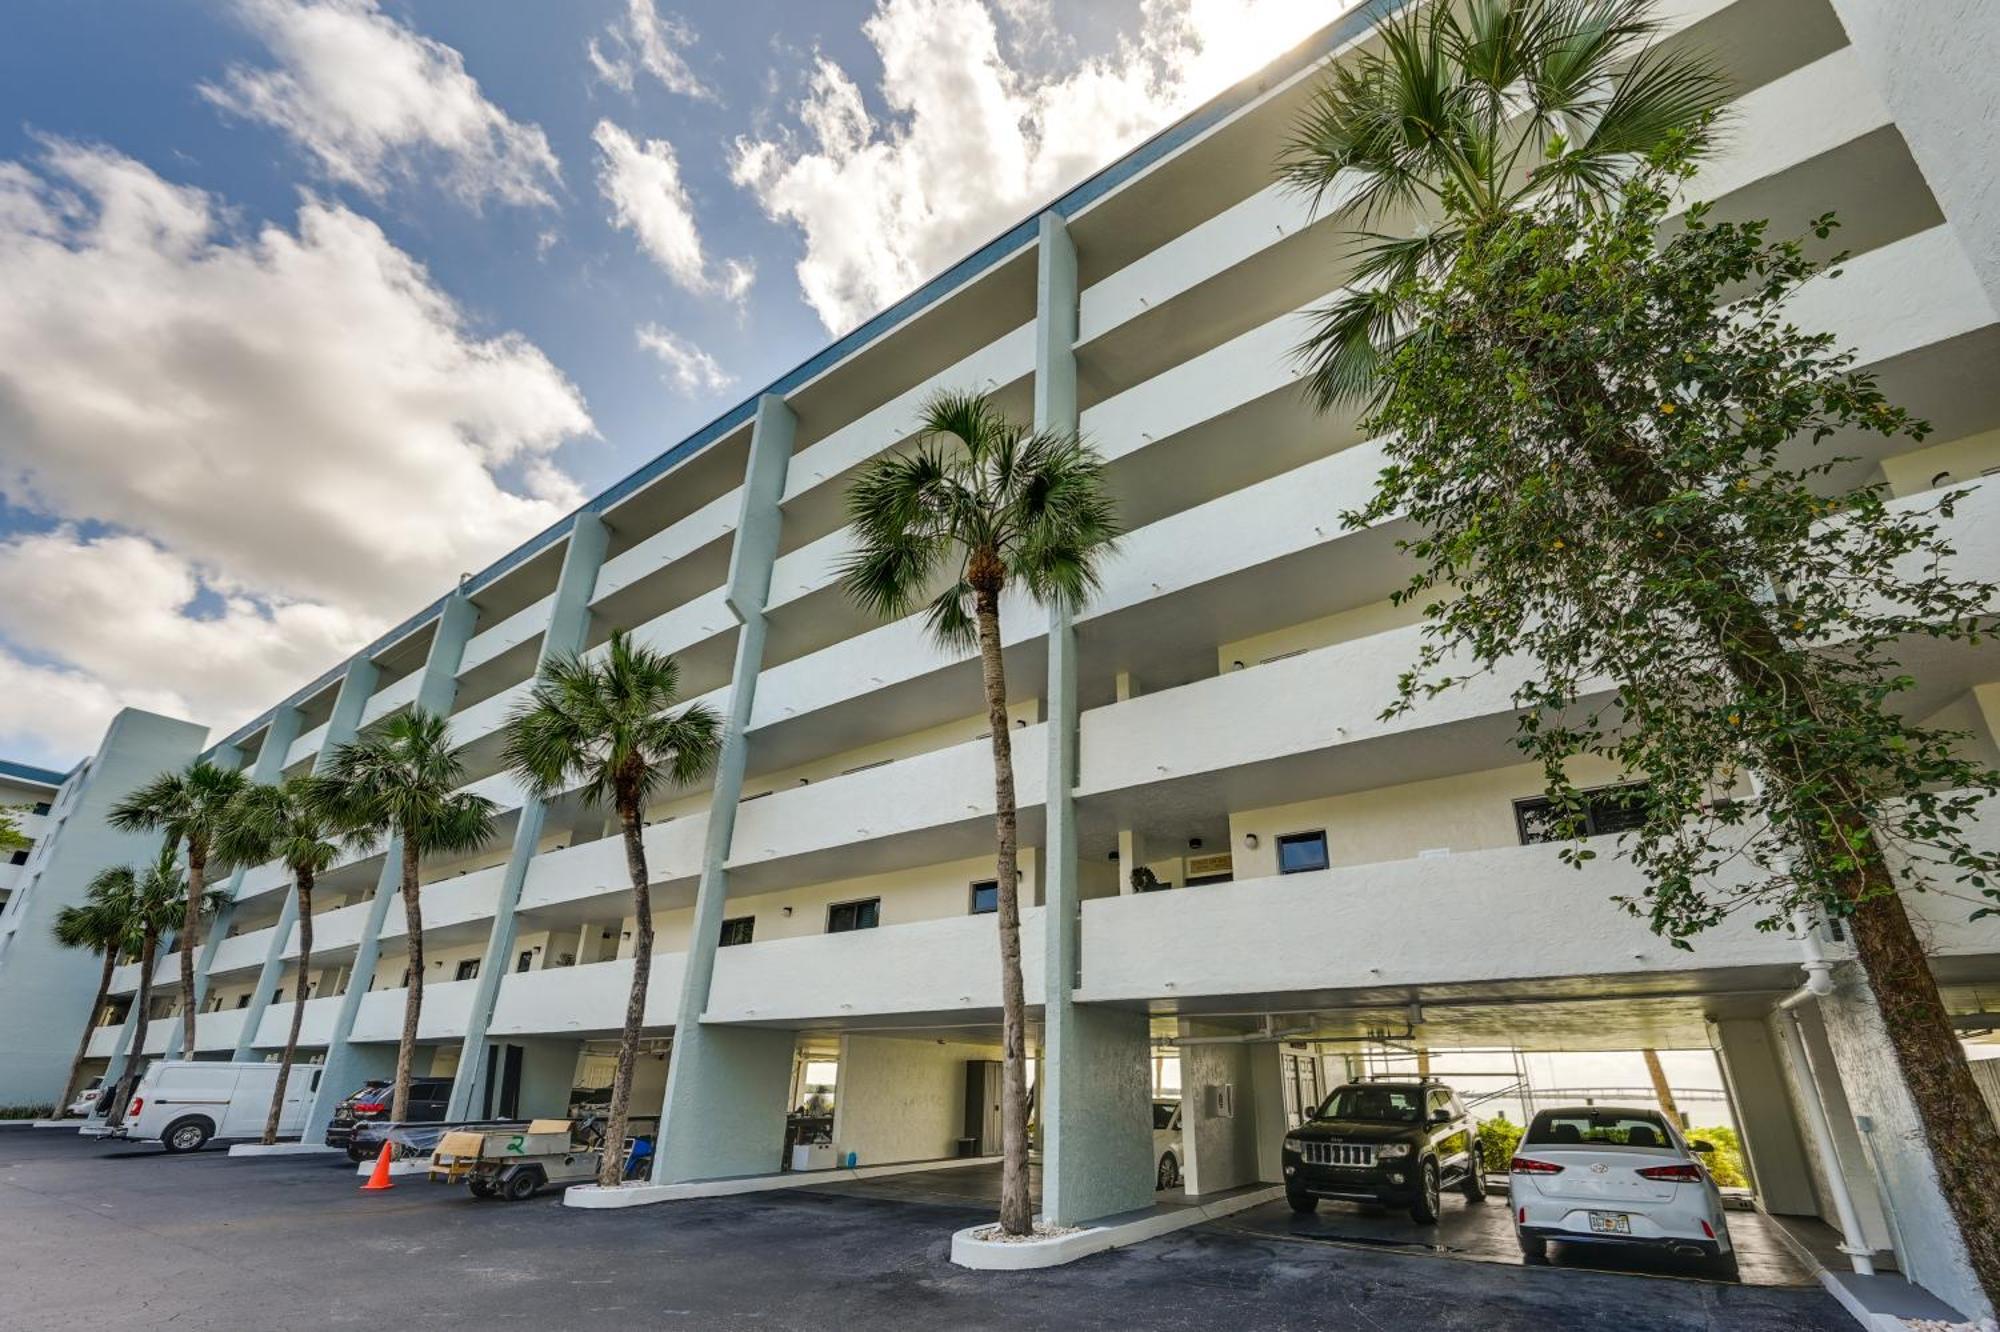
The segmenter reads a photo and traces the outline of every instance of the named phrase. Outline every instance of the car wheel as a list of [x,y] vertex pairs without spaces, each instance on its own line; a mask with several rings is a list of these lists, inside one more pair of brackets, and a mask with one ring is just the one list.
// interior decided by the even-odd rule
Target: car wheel
[[1318,1199],[1310,1194],[1287,1190],[1286,1198],[1292,1211],[1299,1214],[1310,1214],[1316,1212],[1318,1204]]
[[1424,1161],[1421,1167],[1419,1189],[1410,1206],[1409,1213],[1413,1221],[1422,1225],[1436,1224],[1440,1213],[1440,1181],[1438,1163],[1432,1158]]
[[1467,1173],[1463,1188],[1465,1198],[1470,1202],[1475,1203],[1484,1201],[1488,1195],[1488,1189],[1482,1153],[1476,1142],[1472,1149],[1468,1162]]
[[1181,1179],[1177,1161],[1172,1153],[1168,1152],[1161,1156],[1158,1166],[1156,1181],[1156,1189],[1163,1190],[1175,1188],[1180,1184]]
[[366,1162],[370,1159],[367,1151],[351,1144],[345,1149],[350,1161],[358,1165]]
[[175,1122],[168,1127],[161,1139],[165,1151],[171,1154],[181,1154],[197,1151],[210,1140],[214,1131],[208,1121],[200,1118],[190,1117]]
[[542,1182],[542,1176],[538,1170],[530,1168],[517,1171],[501,1186],[504,1198],[509,1201],[520,1201],[528,1199],[537,1192]]
[[1547,1241],[1542,1237],[1517,1234],[1519,1245],[1525,1262],[1531,1265],[1545,1265],[1548,1261]]

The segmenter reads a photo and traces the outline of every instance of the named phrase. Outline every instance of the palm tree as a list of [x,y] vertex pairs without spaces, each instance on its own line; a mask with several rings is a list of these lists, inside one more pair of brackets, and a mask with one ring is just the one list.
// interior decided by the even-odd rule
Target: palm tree
[[577,785],[584,802],[615,811],[621,827],[635,911],[634,966],[605,1131],[599,1185],[610,1188],[622,1180],[632,1077],[644,1023],[654,932],[643,831],[645,805],[661,788],[689,786],[711,772],[719,749],[720,719],[699,702],[679,708],[679,665],[673,656],[634,644],[621,629],[612,634],[607,655],[595,662],[567,654],[546,662],[531,695],[509,718],[505,760],[537,799],[548,800]]
[[398,1053],[390,1120],[405,1119],[412,1062],[422,1004],[424,965],[419,870],[424,856],[470,853],[491,838],[496,805],[487,797],[458,791],[465,767],[453,750],[444,716],[414,707],[335,750],[312,799],[322,817],[361,850],[371,850],[386,839],[397,847],[401,865],[400,890],[406,913],[409,967],[403,1027]]
[[55,940],[62,947],[84,949],[102,958],[100,980],[77,1050],[57,1104],[58,1114],[71,1101],[94,1030],[97,1016],[103,1009],[115,968],[131,941],[138,883],[129,867],[113,867],[100,872],[88,885],[83,903],[61,907],[52,926]]
[[[164,842],[156,861],[139,874],[127,867],[115,867],[98,877],[123,876],[110,891],[130,902],[126,950],[138,954],[140,970],[139,985],[133,1008],[135,1026],[125,1076],[107,1093],[113,1096],[106,1123],[114,1127],[122,1123],[131,1087],[139,1079],[149,1030],[153,978],[160,939],[183,924],[186,881],[179,868],[176,844],[170,839]],[[220,890],[205,890],[197,905],[197,921],[214,916],[228,899]],[[185,1049],[185,1057],[194,1057],[191,1034]]]
[[199,943],[201,911],[207,893],[206,875],[215,837],[223,825],[229,804],[248,782],[242,773],[199,759],[183,771],[165,773],[130,794],[112,808],[107,821],[120,830],[165,833],[170,854],[177,843],[185,847],[187,868],[185,905],[179,940],[181,1004],[184,1055],[193,1058],[195,1047],[196,998],[194,952]]
[[[1378,23],[1378,46],[1342,60],[1302,113],[1280,163],[1283,178],[1318,204],[1338,186],[1361,226],[1353,286],[1315,312],[1315,328],[1300,352],[1310,370],[1310,389],[1323,409],[1371,398],[1386,353],[1411,326],[1399,292],[1407,278],[1446,268],[1470,230],[1543,201],[1562,198],[1594,209],[1612,198],[1632,167],[1675,140],[1701,139],[1728,95],[1728,82],[1711,60],[1653,44],[1661,29],[1650,0],[1472,0],[1468,3],[1415,5]],[[1428,213],[1431,224],[1403,237],[1366,229],[1412,212]]]
[[295,1060],[309,989],[309,974],[312,960],[313,894],[315,878],[332,864],[340,850],[331,839],[318,777],[293,777],[277,785],[250,784],[232,802],[216,848],[219,858],[237,865],[260,864],[273,859],[281,860],[294,877],[300,948],[291,1023],[279,1065],[262,1140],[265,1145],[275,1144],[291,1066]]
[[1023,587],[1042,604],[1078,609],[1098,586],[1097,562],[1119,533],[1101,458],[1072,434],[1032,433],[1010,424],[983,394],[946,391],[926,403],[918,446],[906,455],[882,457],[865,467],[848,490],[847,506],[857,545],[841,568],[844,589],[859,606],[883,617],[900,617],[927,601],[925,625],[937,644],[953,652],[978,648],[995,768],[998,909],[1003,1015],[1003,1167],[1000,1225],[1005,1234],[1027,1234],[1033,1224],[1028,1172],[1025,1012],[1020,959],[1016,809],[1000,620],[1001,595],[1011,586]]

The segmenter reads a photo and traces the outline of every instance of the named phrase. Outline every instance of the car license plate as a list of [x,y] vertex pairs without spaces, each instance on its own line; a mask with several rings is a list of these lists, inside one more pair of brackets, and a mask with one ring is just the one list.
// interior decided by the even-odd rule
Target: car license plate
[[1628,1214],[1592,1211],[1589,1215],[1590,1230],[1595,1233],[1630,1234],[1630,1219]]

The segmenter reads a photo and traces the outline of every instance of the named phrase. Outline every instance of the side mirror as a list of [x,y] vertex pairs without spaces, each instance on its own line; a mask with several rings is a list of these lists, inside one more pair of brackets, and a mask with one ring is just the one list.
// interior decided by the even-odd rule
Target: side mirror
[[1716,1150],[1713,1144],[1704,1140],[1694,1140],[1689,1143],[1690,1150],[1699,1154],[1711,1154]]
[[1437,1109],[1432,1112],[1430,1122],[1434,1124],[1444,1124],[1452,1121],[1452,1113],[1446,1109]]

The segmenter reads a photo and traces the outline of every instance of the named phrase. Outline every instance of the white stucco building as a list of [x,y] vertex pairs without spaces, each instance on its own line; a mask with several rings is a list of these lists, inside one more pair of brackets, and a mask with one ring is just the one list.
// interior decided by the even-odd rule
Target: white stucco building
[[32,765],[0,759],[0,809],[10,814],[18,831],[29,842],[29,846],[0,852],[0,910],[26,875],[37,844],[46,838],[50,829],[53,802],[64,779],[63,774]]
[[[136,778],[202,751],[266,779],[311,769],[358,729],[414,704],[448,712],[473,782],[503,808],[500,836],[482,853],[425,869],[428,972],[419,1069],[455,1076],[454,1107],[553,1113],[602,1076],[630,973],[624,858],[599,811],[529,800],[500,765],[501,724],[548,653],[598,647],[619,626],[681,658],[687,688],[730,719],[730,748],[714,784],[662,800],[646,831],[659,929],[650,1014],[663,1055],[646,1063],[640,1095],[666,1112],[660,1177],[683,1182],[771,1171],[803,1086],[836,1077],[835,1147],[866,1162],[952,1156],[963,1133],[967,1060],[997,1059],[996,935],[979,886],[992,876],[991,773],[976,663],[929,647],[915,621],[879,624],[836,589],[845,484],[860,464],[909,438],[919,401],[938,387],[985,387],[1018,419],[1079,428],[1108,459],[1127,536],[1094,603],[1069,626],[1018,600],[1004,610],[1024,841],[1028,989],[1038,1036],[1045,1209],[1070,1222],[1143,1204],[1155,1183],[1144,1115],[1154,1041],[1278,1032],[1309,1039],[1184,1046],[1189,1188],[1209,1192],[1273,1175],[1288,1102],[1339,1077],[1339,1054],[1374,1032],[1428,1048],[1717,1049],[1767,1209],[1835,1218],[1830,1166],[1848,1182],[1868,1246],[1968,1313],[1980,1307],[1869,1004],[1836,937],[1815,941],[1840,966],[1834,995],[1781,1013],[1802,980],[1802,942],[1733,921],[1677,952],[1611,903],[1635,872],[1609,853],[1580,873],[1525,837],[1516,809],[1540,784],[1512,748],[1504,688],[1473,686],[1392,722],[1379,719],[1419,630],[1388,598],[1403,576],[1394,526],[1350,532],[1338,516],[1367,497],[1382,455],[1351,418],[1316,416],[1296,386],[1302,311],[1342,285],[1351,218],[1309,209],[1272,182],[1271,162],[1319,69],[1368,35],[1351,16],[1077,187],[230,736],[128,713],[60,797],[45,864],[0,917],[0,1102],[51,1094],[88,1007],[92,976],[30,977],[25,931],[110,856],[136,853],[92,820]],[[1670,0],[1671,40],[1712,48],[1739,81],[1729,148],[1695,186],[1725,216],[1772,216],[1780,229],[1838,209],[1846,273],[1801,295],[1797,320],[1835,333],[1936,431],[1923,448],[1864,459],[1900,496],[1969,483],[1951,532],[1968,572],[2000,578],[2000,328],[2000,190],[1992,182],[2000,19],[1981,5],[1863,0]],[[393,866],[376,853],[322,876],[305,1044],[332,1065],[323,1105],[392,1065],[406,947]],[[202,946],[198,1055],[255,1057],[283,1043],[295,973],[294,901],[280,867],[238,875],[233,910]],[[1915,898],[1950,1003],[1969,1023],[2000,1011],[2000,926],[1958,897]],[[1928,648],[1915,660],[1920,703],[2000,761],[2000,657]],[[50,1052],[23,1051],[14,987],[33,987]],[[98,1029],[92,1056],[114,1066],[132,1055],[123,1022]],[[1806,1109],[1824,1105],[1836,1141],[1816,1153]],[[155,1022],[146,1054],[173,1050],[179,1024]],[[160,1014],[171,1011],[175,959],[161,958]],[[1226,1119],[1198,1089],[1236,1088]],[[1133,893],[1138,865],[1175,891]]]

